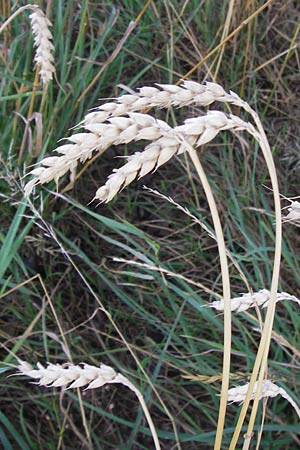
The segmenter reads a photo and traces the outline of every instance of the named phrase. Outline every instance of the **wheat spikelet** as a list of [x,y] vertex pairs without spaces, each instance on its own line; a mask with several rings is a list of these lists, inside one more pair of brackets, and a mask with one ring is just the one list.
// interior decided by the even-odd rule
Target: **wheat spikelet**
[[291,201],[291,205],[287,208],[288,210],[288,214],[282,218],[282,222],[285,223],[290,223],[294,225],[299,227],[300,225],[300,202],[298,201]]
[[36,53],[34,59],[36,63],[40,67],[39,71],[43,84],[47,85],[52,78],[55,71],[53,64],[54,59],[51,52],[55,49],[51,41],[53,37],[49,29],[52,24],[44,14],[38,7],[35,7],[33,12],[30,16],[32,30],[34,37],[34,44],[36,48]]
[[[278,395],[280,395],[288,401],[292,405],[296,412],[300,419],[300,410],[298,406],[289,394],[285,390],[284,388],[278,386],[274,383],[269,380],[263,380],[259,399],[270,397],[275,397]],[[249,382],[247,384],[233,388],[229,389],[228,394],[228,403],[243,403],[246,397],[249,385]],[[251,394],[251,400],[254,400],[258,384],[258,382],[255,382],[253,390]]]
[[41,363],[37,363],[36,369],[30,364],[23,361],[19,361],[16,375],[25,375],[35,380],[38,385],[48,387],[60,387],[64,389],[68,389],[84,387],[87,389],[93,389],[101,387],[107,384],[118,383],[125,386],[135,393],[139,401],[148,422],[154,442],[156,450],[161,450],[157,434],[147,406],[141,393],[126,377],[119,373],[116,373],[112,367],[102,364],[98,367],[87,364],[76,365],[69,363],[64,365],[48,363],[46,368]]
[[[260,306],[264,308],[268,306],[270,299],[270,291],[266,289],[263,289],[253,294],[247,293],[242,294],[242,296],[231,299],[231,311],[241,312],[256,306]],[[300,300],[296,297],[285,292],[282,292],[277,294],[276,302],[285,300],[289,300],[298,303],[300,306]],[[209,306],[219,311],[224,311],[224,300],[219,300],[211,303]]]

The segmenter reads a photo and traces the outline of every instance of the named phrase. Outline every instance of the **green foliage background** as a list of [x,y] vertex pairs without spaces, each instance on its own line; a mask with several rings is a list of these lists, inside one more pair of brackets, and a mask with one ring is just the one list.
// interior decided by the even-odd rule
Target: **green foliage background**
[[[63,396],[16,378],[7,378],[7,365],[17,362],[13,354],[31,363],[47,361],[65,363],[68,359],[58,325],[62,328],[74,362],[106,363],[128,376],[143,392],[155,423],[163,450],[213,448],[218,409],[220,380],[208,384],[211,376],[221,375],[223,318],[205,305],[216,298],[184,280],[142,267],[113,262],[112,257],[118,257],[175,272],[220,294],[221,282],[216,243],[196,224],[170,204],[142,189],[143,184],[160,191],[188,208],[211,229],[211,223],[207,203],[189,162],[182,157],[175,158],[160,170],[126,189],[109,205],[87,205],[112,169],[123,163],[114,157],[142,150],[140,144],[111,148],[84,171],[70,191],[62,192],[69,180],[64,180],[57,195],[54,185],[39,187],[32,200],[35,209],[23,198],[24,174],[28,167],[56,148],[60,139],[68,137],[87,112],[107,99],[139,87],[156,83],[175,83],[220,43],[230,3],[216,0],[143,2],[139,0],[110,2],[38,1],[52,22],[56,78],[49,86],[46,97],[38,86],[33,111],[42,114],[42,146],[38,138],[38,128],[34,119],[30,122],[24,153],[20,154],[34,80],[34,49],[27,12],[17,17],[1,36],[0,133],[1,248],[0,252],[1,334],[3,369],[0,380],[0,441],[5,449],[152,449],[153,445],[150,433],[134,396],[124,388],[115,386],[81,393],[86,425],[76,392],[66,391]],[[276,160],[281,192],[288,198],[299,194],[299,46],[299,1],[274,1],[228,41],[223,52],[217,51],[195,70],[189,78],[200,82],[212,79],[240,94],[261,115]],[[213,187],[222,219],[227,246],[238,262],[254,291],[269,287],[271,282],[274,235],[272,194],[267,188],[269,181],[266,168],[254,142],[224,133],[212,144],[200,150],[202,161]],[[278,305],[270,356],[269,377],[285,388],[296,401],[299,397],[299,339],[300,323],[297,305],[286,302]],[[297,415],[285,400],[277,398],[268,400],[261,444],[264,449],[298,449],[300,427]],[[233,317],[233,385],[246,383],[253,364],[259,339],[257,316],[253,311]],[[285,224],[280,289],[299,296],[299,228]],[[234,2],[229,31],[233,31],[261,6],[263,1]],[[173,125],[201,113],[196,107],[152,112]],[[162,404],[106,315],[100,310],[95,294],[121,330],[125,339],[163,400]],[[231,405],[228,409],[224,439],[224,450],[228,447],[240,406]],[[108,60],[120,43],[129,23],[138,18],[138,23],[114,59]],[[234,297],[246,289],[238,273],[231,267],[232,288]],[[17,7],[26,3],[1,1],[2,21]],[[38,278],[23,284],[39,273],[51,298],[50,304]],[[101,75],[89,90],[83,93],[100,71]],[[198,374],[208,377],[197,381],[188,378]]]

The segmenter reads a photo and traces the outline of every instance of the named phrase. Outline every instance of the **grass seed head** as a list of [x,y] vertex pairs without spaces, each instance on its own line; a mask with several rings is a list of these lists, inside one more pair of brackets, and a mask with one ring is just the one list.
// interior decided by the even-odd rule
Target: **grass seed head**
[[94,388],[102,386],[107,383],[116,382],[117,374],[114,369],[106,365],[102,364],[98,367],[93,366],[86,364],[80,365],[68,364],[64,366],[48,363],[47,368],[38,362],[36,370],[30,364],[23,362],[17,367],[18,371],[18,375],[25,375],[36,380],[40,386],[53,387],[73,388],[78,387]]
[[[291,396],[287,393],[285,389],[276,385],[276,384],[269,380],[263,380],[262,382],[260,395],[259,399],[271,397],[272,398],[280,395],[288,401],[292,406],[296,412],[300,419],[300,410],[298,406]],[[247,384],[233,388],[229,389],[227,399],[228,403],[243,403],[246,397],[249,386],[249,382]],[[251,396],[251,400],[254,400],[258,386],[258,382],[255,382]]]
[[292,201],[290,206],[288,208],[288,213],[287,215],[283,217],[282,222],[285,223],[290,223],[294,225],[299,227],[300,225],[300,202],[298,201]]
[[34,37],[34,44],[36,48],[36,52],[34,60],[39,67],[40,67],[39,71],[43,84],[46,86],[53,77],[53,73],[55,73],[55,68],[53,64],[54,59],[52,53],[54,49],[52,42],[52,35],[49,29],[51,23],[41,10],[37,6],[34,11],[30,16],[32,30]]
[[[238,297],[231,299],[231,311],[242,312],[248,309],[256,306],[260,306],[264,308],[268,306],[270,299],[270,291],[266,289],[262,289],[257,292],[252,294],[250,293],[245,293]],[[296,297],[285,292],[282,292],[277,294],[276,302],[287,300],[292,301],[300,305],[300,300]],[[224,301],[222,300],[212,302],[210,306],[218,311],[224,311]]]
[[182,86],[168,85],[158,85],[160,88],[148,87],[141,88],[138,93],[121,96],[116,102],[104,103],[98,110],[88,114],[82,124],[86,132],[75,134],[67,139],[73,144],[66,144],[54,150],[63,155],[59,157],[48,157],[41,161],[42,167],[29,172],[35,177],[25,185],[25,195],[29,195],[36,184],[42,184],[54,180],[58,182],[59,178],[69,171],[73,173],[79,161],[83,163],[95,152],[101,153],[112,145],[126,144],[134,141],[147,140],[151,142],[142,153],[138,152],[130,158],[122,169],[114,170],[104,186],[97,190],[95,198],[101,202],[108,202],[120,191],[134,180],[137,176],[142,177],[152,171],[156,170],[175,155],[183,153],[193,145],[199,146],[207,143],[214,139],[221,130],[246,130],[257,138],[258,133],[252,124],[245,122],[238,117],[233,115],[229,116],[220,111],[209,111],[203,116],[186,120],[183,125],[178,126],[173,129],[164,121],[155,119],[150,115],[136,112],[146,107],[157,107],[182,106],[193,103],[206,106],[216,101],[228,101],[237,102],[236,97],[226,93],[222,87],[215,83],[208,83],[204,85],[194,82],[185,81]]

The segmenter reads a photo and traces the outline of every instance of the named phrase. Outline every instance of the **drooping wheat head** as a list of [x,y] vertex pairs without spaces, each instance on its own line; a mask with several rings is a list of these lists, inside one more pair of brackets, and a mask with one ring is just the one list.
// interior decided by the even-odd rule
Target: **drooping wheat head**
[[227,94],[222,87],[215,83],[200,84],[195,82],[185,81],[182,86],[164,85],[159,85],[160,89],[152,87],[142,87],[138,93],[131,95],[124,95],[118,98],[116,102],[106,103],[93,112],[88,114],[82,123],[85,132],[75,134],[68,138],[71,143],[59,147],[54,150],[63,156],[52,156],[42,159],[40,167],[33,169],[30,173],[35,177],[28,182],[25,188],[25,195],[29,195],[36,184],[43,184],[55,180],[56,182],[69,171],[74,171],[77,166],[78,162],[84,163],[95,152],[102,153],[112,145],[126,144],[130,142],[145,140],[152,141],[143,152],[138,152],[128,158],[128,163],[119,170],[115,170],[104,186],[97,191],[95,198],[103,202],[109,201],[123,188],[132,182],[137,176],[142,177],[155,170],[175,155],[185,152],[189,145],[198,147],[212,141],[221,130],[246,130],[259,140],[259,134],[253,125],[232,114],[228,115],[219,111],[209,111],[206,115],[186,120],[183,125],[172,128],[164,121],[154,119],[151,115],[134,112],[155,106],[160,108],[172,106],[180,107],[191,104],[207,106],[216,101],[227,102],[241,106],[244,102],[234,93]]
[[98,367],[87,364],[76,365],[71,363],[64,364],[64,365],[48,363],[46,368],[41,363],[37,363],[36,369],[30,364],[24,361],[20,361],[20,363],[17,367],[18,372],[15,375],[24,375],[35,380],[38,385],[48,387],[60,387],[64,389],[69,389],[85,387],[87,389],[94,389],[102,387],[107,384],[113,384],[118,383],[125,386],[135,393],[139,401],[148,422],[154,442],[156,450],[161,449],[155,427],[144,399],[141,393],[131,381],[121,374],[116,372],[112,367],[102,364]]

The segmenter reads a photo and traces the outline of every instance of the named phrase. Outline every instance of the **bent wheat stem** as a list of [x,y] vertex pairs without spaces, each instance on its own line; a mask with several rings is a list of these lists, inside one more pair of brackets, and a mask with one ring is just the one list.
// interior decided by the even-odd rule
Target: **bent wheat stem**
[[188,152],[194,165],[204,190],[209,206],[215,231],[219,254],[222,277],[224,306],[224,334],[222,383],[218,422],[215,441],[214,450],[219,450],[221,447],[225,419],[230,372],[231,348],[231,316],[230,301],[231,297],[230,290],[230,282],[228,265],[225,242],[219,215],[212,191],[204,170],[201,164],[196,151],[190,144],[188,147]]
[[251,414],[247,431],[247,436],[252,435],[255,419],[257,414],[259,398],[263,380],[266,371],[268,354],[270,345],[277,297],[280,266],[282,238],[282,230],[281,211],[280,196],[276,171],[275,165],[270,147],[261,122],[257,114],[246,102],[242,102],[241,106],[250,113],[257,127],[260,136],[258,140],[262,152],[269,172],[272,185],[273,195],[275,207],[275,219],[276,223],[275,236],[275,251],[271,286],[270,301],[267,311],[262,335],[251,376],[248,390],[232,439],[229,450],[234,450],[236,446],[249,405],[255,382],[259,373],[258,381],[258,385]]

